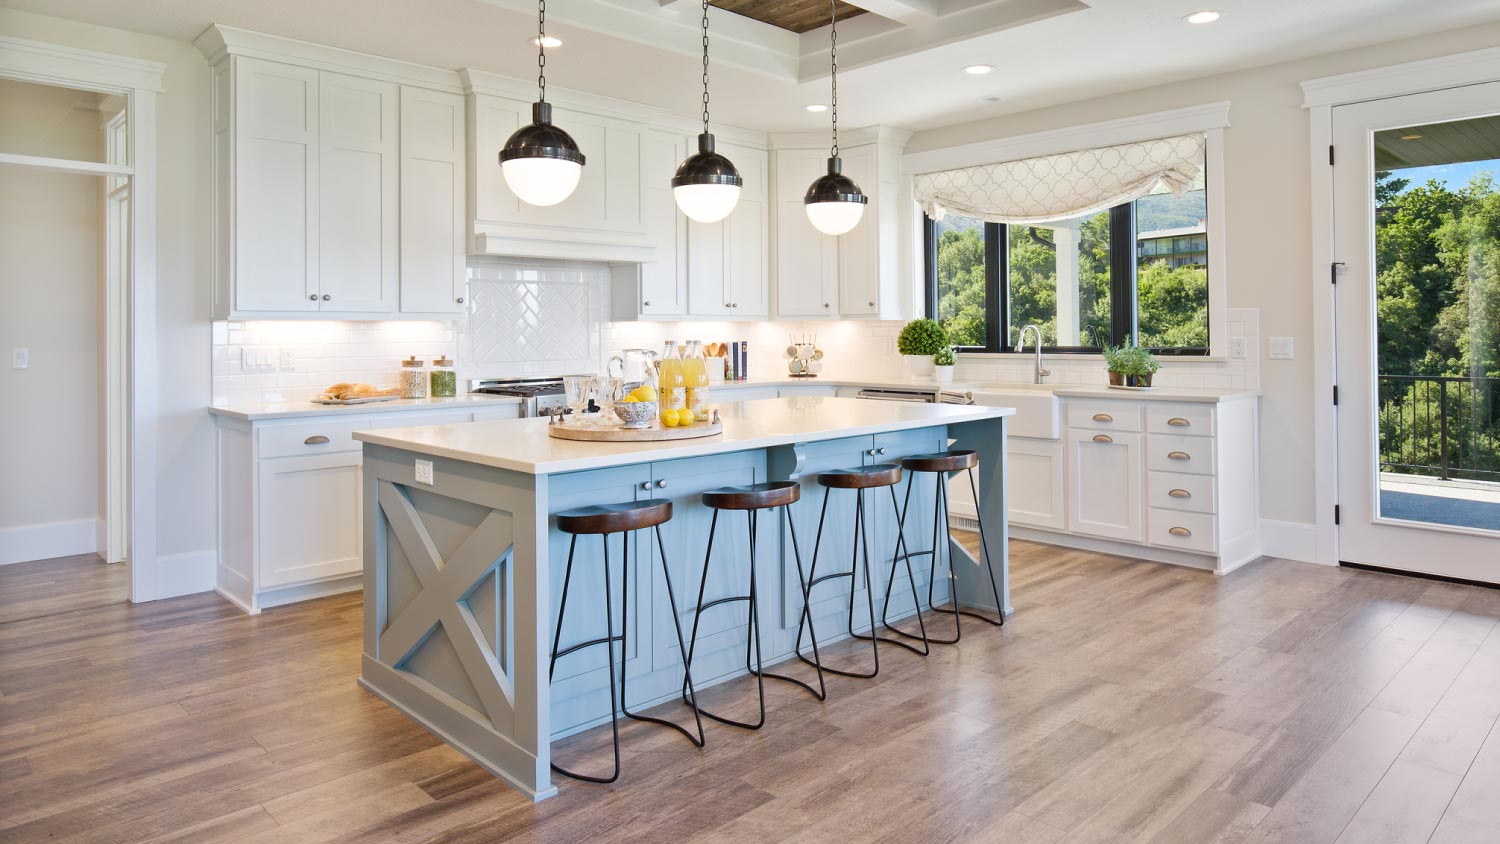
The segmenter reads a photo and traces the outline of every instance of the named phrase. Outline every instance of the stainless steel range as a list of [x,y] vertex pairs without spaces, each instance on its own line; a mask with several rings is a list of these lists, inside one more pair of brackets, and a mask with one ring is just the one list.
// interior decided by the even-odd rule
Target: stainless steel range
[[517,397],[521,399],[522,417],[545,416],[552,412],[567,412],[563,384],[561,378],[480,378],[469,380],[469,392],[474,393]]

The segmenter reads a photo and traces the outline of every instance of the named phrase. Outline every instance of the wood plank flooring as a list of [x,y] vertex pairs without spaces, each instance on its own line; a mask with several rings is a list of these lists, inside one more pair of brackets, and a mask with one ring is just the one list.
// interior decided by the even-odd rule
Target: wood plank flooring
[[[832,677],[826,704],[783,684],[768,684],[769,724],[757,734],[711,724],[704,752],[658,726],[625,723],[622,782],[609,788],[562,780],[558,797],[533,806],[357,686],[361,598],[340,596],[248,617],[211,594],[135,606],[117,602],[69,610],[58,595],[100,594],[117,570],[71,564],[45,574],[32,565],[0,568],[0,673],[0,842],[404,842],[942,842],[1206,844],[1496,844],[1500,833],[1500,591],[1266,559],[1226,576],[1015,541],[1012,548],[1015,615],[1002,631],[971,624],[961,644],[922,658],[892,649],[876,682]],[[609,763],[607,726],[560,743],[557,754],[570,765],[600,771]],[[751,685],[739,681],[703,694],[733,715],[752,706]]]

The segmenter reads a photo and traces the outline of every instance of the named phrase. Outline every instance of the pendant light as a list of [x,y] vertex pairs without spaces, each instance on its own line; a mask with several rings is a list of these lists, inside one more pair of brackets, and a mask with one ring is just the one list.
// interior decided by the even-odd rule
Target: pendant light
[[702,105],[703,132],[698,136],[698,151],[682,162],[672,180],[674,200],[683,213],[693,220],[704,223],[718,222],[728,216],[737,205],[743,181],[734,165],[725,157],[715,152],[714,136],[709,132],[709,79],[708,0],[703,0],[701,25],[703,54],[703,84]]
[[538,48],[539,96],[532,108],[532,123],[520,128],[509,137],[499,154],[500,165],[507,185],[523,202],[538,206],[552,206],[571,196],[579,181],[585,157],[568,133],[551,123],[551,105],[545,101],[545,43],[545,0],[539,0]]
[[868,200],[855,181],[841,173],[837,129],[837,86],[836,33],[837,15],[836,3],[831,0],[832,20],[830,49],[831,67],[831,82],[832,146],[826,174],[816,179],[805,193],[804,202],[807,215],[815,228],[825,234],[837,236],[852,230],[860,221]]

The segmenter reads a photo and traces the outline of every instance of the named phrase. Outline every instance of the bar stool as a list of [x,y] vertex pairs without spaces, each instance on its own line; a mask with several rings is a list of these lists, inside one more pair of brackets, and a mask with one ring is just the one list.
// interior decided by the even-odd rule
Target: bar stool
[[[797,678],[764,671],[762,661],[761,627],[758,618],[757,553],[757,530],[759,512],[779,508],[781,518],[789,530],[798,572],[798,580],[804,596],[803,619],[810,627],[811,619],[807,598],[809,593],[793,523],[787,507],[800,500],[800,484],[793,481],[776,481],[749,485],[723,487],[703,492],[702,501],[713,513],[695,616],[687,656],[688,666],[693,661],[701,618],[705,610],[723,604],[743,601],[748,602],[746,657],[746,671],[756,677],[759,703],[759,719],[753,723],[735,720],[700,708],[701,714],[723,724],[753,730],[759,730],[765,723],[764,677],[799,685],[821,701],[827,698],[821,668],[818,672],[818,689]],[[721,597],[705,603],[704,599],[719,513],[727,510],[746,511],[749,534],[749,594]],[[812,645],[816,657],[817,643],[814,633]],[[684,702],[688,690],[684,682]],[[754,664],[751,659],[753,644]]]
[[[850,677],[867,679],[877,676],[879,671],[879,643],[884,642],[902,647],[924,656],[928,653],[924,642],[922,650],[902,641],[877,635],[870,570],[870,557],[866,515],[865,490],[888,488],[894,515],[898,521],[898,536],[891,574],[894,579],[895,561],[904,559],[914,596],[916,585],[900,527],[900,511],[893,488],[902,480],[902,467],[895,464],[877,464],[868,466],[823,472],[817,476],[817,482],[825,488],[807,590],[809,597],[814,586],[832,579],[850,578],[847,631],[851,638],[870,641],[872,649],[873,668],[867,672],[827,667],[807,659],[801,649],[804,623],[811,631],[811,612],[805,609],[803,620],[799,625],[796,652],[801,661],[818,666],[820,670]],[[856,491],[855,536],[850,569],[818,576],[816,572],[830,494],[833,489],[848,489]],[[854,600],[862,550],[864,577],[871,631],[868,635],[857,633],[854,628]],[[919,612],[917,621],[926,634]]]
[[[677,618],[675,597],[659,526],[672,518],[671,501],[649,500],[616,504],[587,506],[558,513],[556,517],[558,529],[571,535],[568,558],[549,667],[550,682],[559,658],[591,646],[605,645],[608,649],[614,766],[610,777],[595,777],[573,772],[553,763],[552,770],[577,780],[605,784],[617,781],[620,771],[620,746],[617,709],[631,719],[654,723],[676,729],[697,747],[704,747],[704,734],[689,667],[684,665],[686,699],[694,708],[697,735],[675,722],[630,712],[626,699],[626,674],[624,662],[628,652],[629,574],[629,533],[643,529],[653,529],[660,554],[671,612],[680,649],[683,645],[683,636]],[[578,535],[600,535],[603,548],[606,635],[559,649],[572,575]],[[612,615],[612,591],[610,571],[609,536],[620,533],[622,546],[621,633],[615,636]],[[615,642],[620,642],[621,658],[618,700],[615,694]]]
[[[951,546],[946,542],[940,544],[939,539],[950,536],[950,515],[946,479],[949,472],[965,471],[976,505],[979,499],[973,473],[979,462],[974,450],[952,450],[944,452],[914,455],[902,459],[901,466],[913,474],[928,473],[936,475],[932,550],[907,553],[907,558],[925,556],[930,558],[928,605],[931,611],[954,615],[955,633],[951,639],[928,638],[924,627],[918,636],[890,626],[886,620],[894,574],[888,582],[882,613],[882,624],[895,633],[913,640],[920,639],[925,647],[929,644],[956,644],[961,638],[960,616],[968,616],[998,627],[1005,625],[1002,606],[984,531],[982,513],[976,512],[981,541],[981,557],[990,581],[997,611],[1001,613],[996,620],[960,607],[957,594],[957,579],[953,568]],[[940,554],[939,547],[948,547],[948,577],[952,610],[939,610],[933,603],[936,567]],[[898,522],[898,530],[903,530],[910,503],[913,484],[909,484]],[[914,588],[913,601],[919,601]]]

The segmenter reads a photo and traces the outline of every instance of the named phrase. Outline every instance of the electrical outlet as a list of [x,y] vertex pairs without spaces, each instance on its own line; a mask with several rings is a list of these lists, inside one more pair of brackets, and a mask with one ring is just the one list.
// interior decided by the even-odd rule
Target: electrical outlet
[[430,485],[434,485],[434,470],[432,460],[415,459],[415,481],[419,483]]
[[17,370],[29,368],[29,348],[21,347],[17,347],[12,349],[12,368]]
[[294,366],[292,354],[290,349],[281,349],[279,353],[279,371],[288,372],[294,371]]
[[1294,351],[1293,338],[1289,337],[1269,337],[1269,358],[1275,360],[1290,360],[1294,358]]
[[1248,355],[1248,346],[1247,339],[1241,336],[1231,337],[1229,348],[1230,357],[1233,359],[1246,359]]

